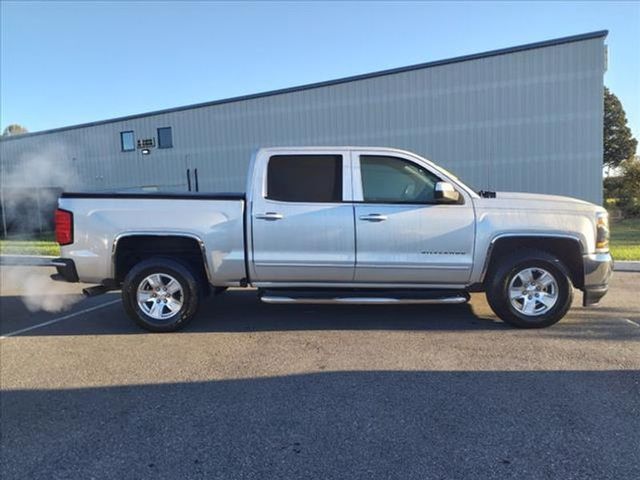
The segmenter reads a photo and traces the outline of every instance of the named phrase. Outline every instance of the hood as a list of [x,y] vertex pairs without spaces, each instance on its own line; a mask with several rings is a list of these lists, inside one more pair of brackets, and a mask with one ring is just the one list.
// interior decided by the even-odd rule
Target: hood
[[530,209],[561,210],[604,210],[600,206],[578,199],[570,197],[555,195],[514,192],[496,192],[495,198],[480,198],[479,203],[488,208]]

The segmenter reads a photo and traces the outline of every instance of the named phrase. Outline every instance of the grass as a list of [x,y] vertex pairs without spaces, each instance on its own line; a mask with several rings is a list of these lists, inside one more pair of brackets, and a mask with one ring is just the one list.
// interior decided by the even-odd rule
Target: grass
[[611,235],[610,246],[612,254],[615,260],[640,260],[640,218],[611,222]]
[[0,254],[42,255],[59,256],[60,254],[60,249],[57,243],[51,240],[0,240]]
[[[611,222],[611,251],[615,260],[640,260],[640,219],[627,219],[627,220]],[[49,255],[56,256],[60,255],[59,245],[50,238],[34,240],[0,240],[0,254]]]

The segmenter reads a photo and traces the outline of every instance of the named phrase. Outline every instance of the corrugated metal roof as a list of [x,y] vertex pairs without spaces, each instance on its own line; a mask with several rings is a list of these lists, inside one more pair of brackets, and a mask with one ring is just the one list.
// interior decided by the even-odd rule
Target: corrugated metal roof
[[104,120],[51,129],[19,135],[0,138],[0,141],[8,141],[40,135],[124,121],[173,112],[189,110],[242,101],[313,89],[405,72],[501,55],[596,38],[608,36],[608,30],[601,30],[592,32],[500,49],[479,53],[385,70],[299,86],[240,96],[160,110],[108,119]]

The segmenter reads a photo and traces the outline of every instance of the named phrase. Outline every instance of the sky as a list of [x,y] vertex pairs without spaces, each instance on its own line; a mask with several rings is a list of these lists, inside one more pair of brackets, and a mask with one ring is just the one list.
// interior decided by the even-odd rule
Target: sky
[[604,83],[622,100],[634,135],[640,139],[640,2],[263,2],[83,2],[16,2],[0,0],[0,128],[12,123],[23,124],[30,132],[305,84],[599,30],[608,29],[609,64]]

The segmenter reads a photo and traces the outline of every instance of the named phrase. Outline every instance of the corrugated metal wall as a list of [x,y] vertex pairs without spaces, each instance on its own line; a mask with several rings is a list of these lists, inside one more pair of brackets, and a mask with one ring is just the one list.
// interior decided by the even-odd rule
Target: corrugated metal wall
[[[603,36],[594,38],[363,79],[299,91],[141,117],[0,142],[4,184],[20,182],[32,186],[59,186],[77,189],[96,190],[145,186],[186,190],[186,168],[199,168],[200,191],[243,190],[251,151],[262,146],[299,145],[368,145],[398,147],[414,151],[446,167],[475,188],[569,195],[597,203],[602,201],[602,147],[604,44]],[[156,128],[172,126],[174,149],[152,149],[151,155],[120,151],[120,131],[134,130],[137,139],[157,137]]]

